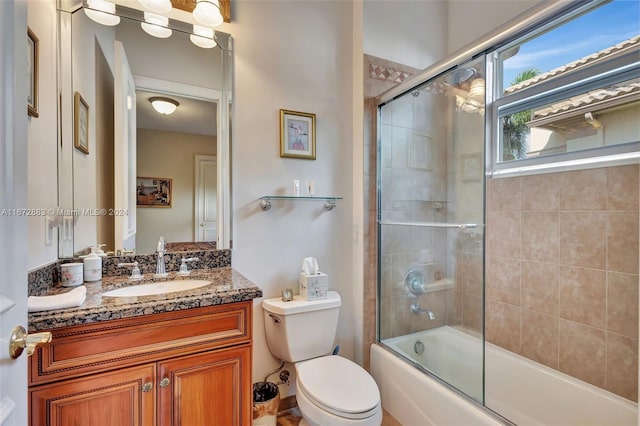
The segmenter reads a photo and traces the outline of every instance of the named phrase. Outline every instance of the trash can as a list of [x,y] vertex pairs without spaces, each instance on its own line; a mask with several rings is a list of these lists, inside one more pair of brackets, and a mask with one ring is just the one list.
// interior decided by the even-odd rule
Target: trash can
[[280,399],[278,386],[271,382],[258,382],[253,384],[253,426],[276,426],[279,403],[279,399]]

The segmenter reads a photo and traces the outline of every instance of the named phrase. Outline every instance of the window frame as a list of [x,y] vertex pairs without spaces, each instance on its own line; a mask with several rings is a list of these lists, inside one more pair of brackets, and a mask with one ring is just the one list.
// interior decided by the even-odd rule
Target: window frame
[[501,55],[505,51],[532,38],[551,27],[561,25],[577,15],[585,12],[584,7],[541,27],[490,52],[486,63],[487,84],[491,84],[492,88],[487,88],[487,145],[487,169],[492,177],[545,173],[552,171],[580,169],[607,165],[632,164],[640,162],[640,134],[638,141],[617,145],[606,146],[525,159],[506,161],[500,161],[502,137],[501,119],[508,115],[542,106],[588,92],[588,91],[640,77],[640,49],[634,48],[621,54],[589,64],[580,67],[509,94],[503,94],[502,65]]

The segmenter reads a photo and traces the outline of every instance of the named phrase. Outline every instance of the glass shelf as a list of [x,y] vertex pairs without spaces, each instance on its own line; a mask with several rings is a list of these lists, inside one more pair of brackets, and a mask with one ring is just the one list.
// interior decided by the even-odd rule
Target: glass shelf
[[272,195],[268,195],[260,198],[260,205],[263,211],[268,211],[271,207],[271,200],[309,200],[307,201],[316,200],[320,200],[325,201],[324,207],[328,212],[336,207],[336,201],[342,199],[342,197],[326,196],[292,196]]

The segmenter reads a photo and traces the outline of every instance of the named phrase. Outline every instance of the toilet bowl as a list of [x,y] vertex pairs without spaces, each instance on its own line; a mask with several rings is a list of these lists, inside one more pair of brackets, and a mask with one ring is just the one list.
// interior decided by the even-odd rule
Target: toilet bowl
[[271,353],[281,360],[294,363],[296,371],[297,403],[304,420],[299,425],[328,426],[358,425],[363,426],[379,426],[382,421],[382,410],[379,390],[374,380],[362,367],[347,359],[337,355],[331,355],[337,327],[341,302],[340,295],[334,291],[329,291],[326,299],[307,301],[296,295],[293,301],[284,301],[280,298],[266,299],[262,303],[267,341]]
[[300,423],[315,426],[370,425],[380,425],[382,418],[382,412],[378,387],[372,377],[362,368],[348,359],[338,356],[331,355],[297,363],[296,367],[297,403],[306,423]]

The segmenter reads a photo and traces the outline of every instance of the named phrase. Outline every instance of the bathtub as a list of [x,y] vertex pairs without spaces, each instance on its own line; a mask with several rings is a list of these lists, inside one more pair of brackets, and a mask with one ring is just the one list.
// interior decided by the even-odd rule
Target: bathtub
[[[482,389],[482,340],[445,325],[444,327],[386,340],[371,347],[371,372],[380,389],[383,407],[405,426],[430,425],[501,425],[505,422],[494,414],[416,368],[413,363],[418,364],[437,372],[473,398],[481,401]],[[590,426],[629,426],[638,424],[637,404],[601,389],[502,349],[489,343],[485,343],[486,382],[485,386],[486,406],[510,421],[521,426]],[[424,346],[423,354],[416,354],[413,347],[418,339]],[[409,360],[405,360],[384,347],[384,344]]]

